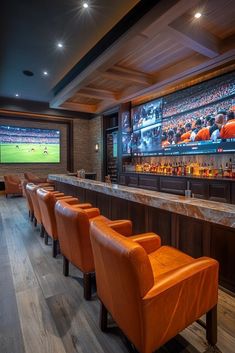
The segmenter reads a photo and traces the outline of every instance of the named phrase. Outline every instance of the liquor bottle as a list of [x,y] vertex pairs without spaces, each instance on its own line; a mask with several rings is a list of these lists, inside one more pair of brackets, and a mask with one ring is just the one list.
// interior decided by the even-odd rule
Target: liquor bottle
[[227,178],[229,177],[229,169],[228,164],[227,162],[224,170],[223,176]]
[[223,167],[222,164],[221,164],[218,170],[218,176],[223,177],[224,175]]
[[232,163],[232,178],[235,178],[235,159]]
[[183,175],[186,176],[187,174],[187,164],[188,163],[184,162],[183,169]]
[[232,160],[230,157],[228,165],[228,172],[230,179],[232,176]]

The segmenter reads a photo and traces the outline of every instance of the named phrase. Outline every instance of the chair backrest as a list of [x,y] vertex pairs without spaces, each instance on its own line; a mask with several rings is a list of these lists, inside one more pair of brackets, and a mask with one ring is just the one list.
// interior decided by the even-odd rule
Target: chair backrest
[[24,173],[24,175],[25,179],[36,184],[47,183],[47,177],[40,177],[30,172],[28,172]]
[[[27,185],[30,184],[30,183],[29,183],[25,180],[22,185],[24,195],[26,199],[28,210],[32,213],[34,213],[34,209],[33,204],[30,193],[29,192],[27,189]],[[33,184],[31,182],[31,185],[35,185]]]
[[5,191],[6,195],[9,194],[22,194],[21,180],[17,175],[13,175],[9,174],[11,175],[4,175]]
[[40,178],[34,174],[30,172],[25,172],[24,175],[25,179],[29,181],[30,182],[32,182]]
[[58,230],[58,236],[60,245],[61,253],[72,263],[79,268],[84,272],[94,272],[94,262],[89,233],[90,228],[90,224],[89,219],[85,211],[79,208],[75,208],[69,205],[63,201],[57,201],[55,208],[55,212]]
[[38,223],[40,224],[42,223],[42,219],[41,212],[38,199],[37,193],[36,193],[38,188],[39,188],[38,186],[32,183],[28,183],[26,186],[26,191],[29,195],[33,205],[34,215]]
[[4,180],[7,184],[7,182],[11,182],[19,184],[21,184],[21,178],[20,180],[19,176],[11,174],[7,175],[4,175]]
[[57,230],[57,228],[55,216],[55,208],[56,198],[53,193],[42,188],[38,188],[36,192],[40,208],[41,214],[41,219],[44,227],[48,235],[54,239],[58,239]]
[[153,285],[154,283],[152,268],[147,254],[141,246],[130,239],[121,235],[112,229],[107,225],[99,221],[94,221],[91,225],[90,233],[93,252],[95,265],[97,288],[98,296],[111,314],[118,325],[127,335],[133,342],[140,342],[142,335],[142,329],[143,321],[141,305],[141,300]]

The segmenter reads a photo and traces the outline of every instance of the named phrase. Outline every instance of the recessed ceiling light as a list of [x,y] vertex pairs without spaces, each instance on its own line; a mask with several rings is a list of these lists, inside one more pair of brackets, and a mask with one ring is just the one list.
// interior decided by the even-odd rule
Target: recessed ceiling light
[[199,12],[198,12],[197,13],[196,12],[194,16],[197,20],[198,19],[203,15]]
[[57,44],[58,49],[59,48],[63,48],[63,43],[59,42]]
[[43,71],[43,75],[46,76],[48,76],[48,71]]
[[84,8],[88,8],[89,6],[87,2],[83,2],[83,6]]
[[19,94],[17,93],[16,92],[15,97],[19,97]]

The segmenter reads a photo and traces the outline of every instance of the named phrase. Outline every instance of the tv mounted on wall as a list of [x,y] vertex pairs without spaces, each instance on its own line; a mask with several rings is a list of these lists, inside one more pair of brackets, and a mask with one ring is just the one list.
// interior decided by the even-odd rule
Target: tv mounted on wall
[[[174,93],[167,96],[162,99],[162,104],[157,105],[157,115],[154,111],[154,104],[160,100],[147,103],[132,109],[132,123],[133,127],[132,144],[132,151],[134,156],[163,155],[211,154],[216,153],[235,152],[235,121],[234,117],[235,99],[235,73],[232,72]],[[230,112],[227,114],[221,114],[225,112]]]
[[42,129],[25,127],[21,127],[6,125],[0,125],[0,163],[60,163],[60,131],[51,129]]

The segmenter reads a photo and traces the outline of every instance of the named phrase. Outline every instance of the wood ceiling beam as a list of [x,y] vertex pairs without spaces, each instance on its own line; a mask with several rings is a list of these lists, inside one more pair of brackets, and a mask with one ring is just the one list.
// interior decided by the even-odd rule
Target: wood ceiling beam
[[95,113],[97,109],[97,105],[93,105],[77,103],[69,102],[64,102],[60,107],[61,109],[65,109],[75,111],[81,111],[89,113]]
[[[95,75],[102,65],[107,68],[111,66],[119,60],[114,59],[116,55],[123,54],[123,46],[126,46],[128,49],[129,42],[136,36],[140,35],[151,23],[155,22],[160,17],[165,16],[165,13],[169,11],[173,5],[183,2],[185,7],[186,0],[170,0],[166,1],[160,1],[160,3],[157,3],[153,10],[149,12],[132,27],[124,34],[107,50],[101,55],[92,63],[77,76],[53,98],[50,102],[50,108],[56,108],[60,107],[63,103],[74,95],[78,90],[86,85],[91,82]],[[183,7],[181,5],[179,14],[175,8],[175,18],[179,15],[183,13]],[[144,42],[145,39],[145,35],[140,36]],[[194,3],[200,0],[190,0]],[[135,47],[140,44],[137,40]]]
[[189,21],[189,19],[183,16],[181,16],[168,25],[169,27],[172,33],[171,33],[177,41],[181,42],[184,46],[188,47],[197,52],[209,58],[213,58],[219,55],[220,42],[218,38],[207,31],[200,26],[199,22],[197,22],[194,19]]
[[123,91],[121,99],[125,99],[125,101],[129,101],[134,99],[142,95],[144,101],[148,99],[150,93],[160,89],[168,87],[179,83],[191,76],[199,75],[210,70],[212,70],[219,66],[224,65],[228,63],[233,63],[235,60],[235,49],[233,49],[221,55],[214,58],[208,59],[203,58],[201,54],[195,54],[194,59],[190,58],[184,60],[164,70],[160,71],[156,77],[156,81],[154,85],[149,88],[144,88],[135,93],[133,93],[130,89]]
[[118,66],[113,66],[110,70],[102,72],[100,72],[101,76],[102,76],[111,80],[118,81],[123,81],[145,86],[149,86],[153,84],[153,77],[144,73]]
[[76,95],[81,96],[93,98],[100,99],[114,100],[114,101],[119,97],[120,93],[121,92],[114,92],[102,89],[88,87],[84,87],[86,88],[83,88],[76,93]]

